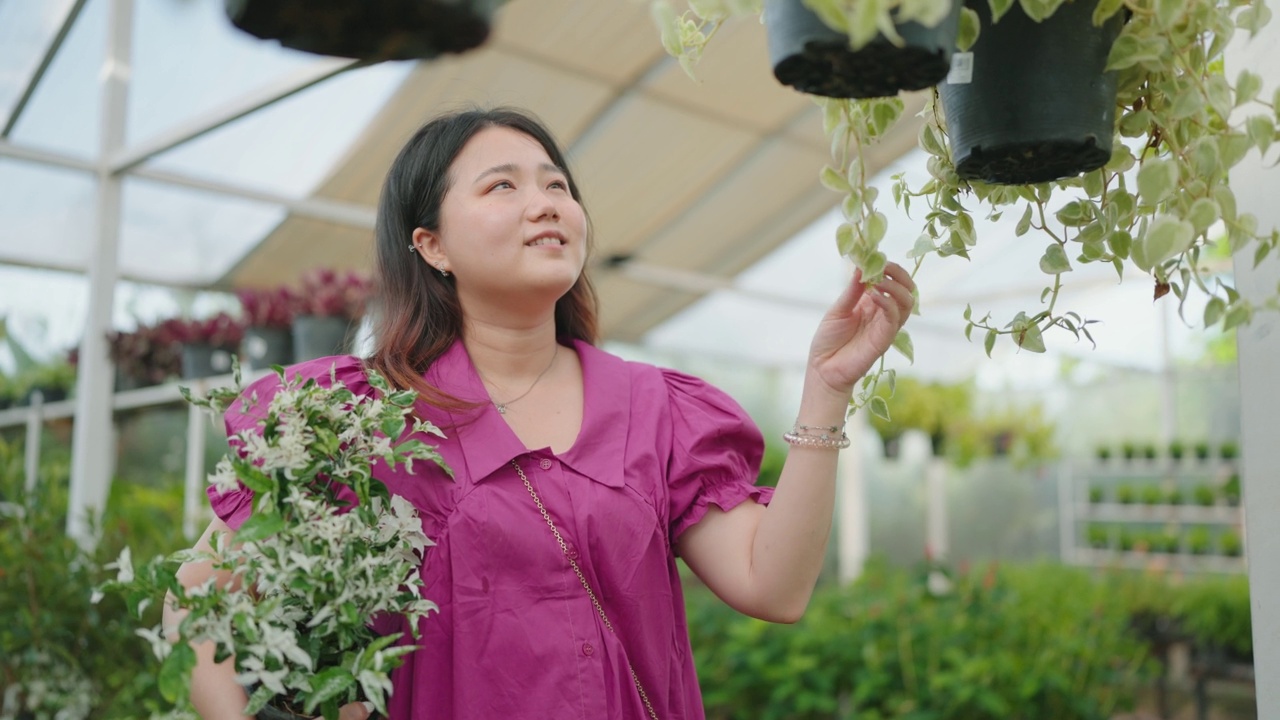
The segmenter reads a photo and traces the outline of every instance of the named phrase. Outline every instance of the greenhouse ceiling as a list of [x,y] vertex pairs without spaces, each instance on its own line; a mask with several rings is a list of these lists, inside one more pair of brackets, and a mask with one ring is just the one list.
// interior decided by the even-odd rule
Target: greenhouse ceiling
[[[816,106],[806,97],[776,84],[769,71],[760,24],[744,22],[725,29],[694,83],[662,49],[644,3],[628,0],[514,0],[499,11],[492,38],[479,50],[433,61],[365,65],[291,51],[244,34],[229,25],[219,0],[150,0],[134,3],[124,148],[100,159],[101,90],[109,1],[65,0],[0,4],[0,187],[0,263],[83,272],[94,240],[94,171],[100,161],[125,176],[119,259],[122,279],[218,290],[289,282],[311,267],[370,267],[372,222],[382,176],[399,146],[427,117],[451,108],[510,104],[530,109],[544,119],[567,148],[595,226],[603,327],[607,337],[634,341],[721,281],[731,278],[820,217],[837,200],[816,182],[827,154]],[[883,167],[915,143],[916,127],[907,122],[871,156],[873,168]],[[629,257],[631,267],[610,267],[607,259]]]

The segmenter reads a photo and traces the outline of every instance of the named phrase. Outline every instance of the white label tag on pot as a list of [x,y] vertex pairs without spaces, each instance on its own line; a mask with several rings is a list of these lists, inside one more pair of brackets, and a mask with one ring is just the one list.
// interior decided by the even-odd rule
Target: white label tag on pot
[[950,70],[945,82],[952,84],[967,84],[971,83],[973,74],[973,52],[957,52],[952,55]]

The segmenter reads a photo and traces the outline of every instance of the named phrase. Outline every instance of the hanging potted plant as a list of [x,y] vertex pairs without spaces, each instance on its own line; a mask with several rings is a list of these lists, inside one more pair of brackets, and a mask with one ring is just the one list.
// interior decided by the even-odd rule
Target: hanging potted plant
[[242,320],[245,327],[243,345],[245,365],[251,369],[265,369],[277,364],[283,366],[293,363],[292,330],[293,316],[299,300],[287,286],[269,289],[244,288],[236,292],[242,308]]
[[1234,441],[1223,441],[1219,446],[1219,454],[1222,459],[1227,460],[1233,460],[1237,458],[1239,453],[1239,445]]
[[1174,440],[1170,442],[1168,450],[1170,458],[1176,462],[1181,461],[1185,454],[1186,449],[1183,442],[1179,440]]
[[1202,526],[1198,526],[1193,528],[1188,532],[1186,546],[1189,553],[1196,555],[1203,555],[1208,553],[1212,546],[1212,538],[1208,529]]
[[1235,507],[1239,506],[1241,501],[1241,483],[1239,473],[1233,473],[1223,485],[1222,490],[1222,496],[1228,506]]
[[1110,534],[1107,526],[1098,524],[1090,524],[1087,530],[1087,536],[1090,547],[1097,549],[1105,549],[1109,547],[1110,543]]
[[1203,462],[1209,459],[1211,452],[1211,447],[1209,441],[1197,441],[1194,447],[1194,453],[1197,459],[1198,460]]
[[861,0],[855,13],[844,0],[693,0],[684,15],[678,15],[668,0],[653,3],[654,15],[665,48],[679,59],[692,78],[693,67],[718,28],[734,17],[759,16],[766,29],[769,58],[776,80],[807,94],[837,98],[869,98],[895,96],[900,92],[930,88],[947,76],[961,18],[961,7],[950,0]]
[[304,274],[297,296],[297,308],[292,328],[295,361],[304,361],[326,356],[350,353],[353,346],[355,330],[364,313],[366,303],[371,291],[371,281],[363,275],[353,271],[342,273],[328,269],[319,269]]
[[[413,460],[434,462],[448,472],[435,448],[417,438],[440,433],[432,424],[411,418],[416,393],[392,390],[377,373],[368,373],[376,396],[356,396],[338,380],[326,386],[296,377],[289,379],[280,371],[281,390],[245,410],[260,416],[259,427],[237,437],[239,450],[222,458],[209,480],[225,493],[243,484],[254,490],[253,512],[236,531],[233,543],[223,534],[213,539],[214,553],[182,551],[135,568],[127,546],[113,566],[119,573],[94,594],[119,593],[137,618],[145,607],[171,593],[173,607],[186,611],[178,627],[139,629],[161,664],[157,676],[160,692],[180,711],[189,709],[190,682],[197,656],[192,644],[213,643],[219,657],[233,656],[238,681],[253,688],[244,714],[265,718],[322,717],[335,720],[342,704],[366,699],[385,717],[390,673],[415,646],[400,642],[402,632],[378,637],[369,624],[374,615],[399,615],[416,636],[422,620],[438,608],[423,596],[419,566],[431,543],[411,502],[389,492],[370,472],[375,461],[413,473]],[[175,577],[180,562],[209,561],[217,571],[236,576],[240,582],[185,588]],[[188,401],[222,415],[241,392],[221,387],[202,400],[183,392]],[[334,438],[344,438],[336,452]]]
[[232,357],[238,354],[245,330],[238,320],[223,312],[210,318],[198,320],[182,320],[174,324],[182,346],[181,351],[182,379],[202,378],[226,374],[232,371]]
[[1193,493],[1196,504],[1203,507],[1211,507],[1215,505],[1217,497],[1215,491],[1210,485],[1201,483],[1195,487]]
[[225,10],[232,23],[243,31],[262,39],[278,40],[285,47],[313,53],[378,61],[434,58],[443,53],[460,53],[482,45],[489,36],[492,14],[506,0],[362,0],[356,3],[344,0],[225,0]]
[[[1205,326],[1229,329],[1247,322],[1261,309],[1280,309],[1280,297],[1259,305],[1241,297],[1226,279],[1209,275],[1200,259],[1208,246],[1225,240],[1236,254],[1251,250],[1256,264],[1266,259],[1280,242],[1280,229],[1259,229],[1255,216],[1239,212],[1227,176],[1252,148],[1265,154],[1277,139],[1275,108],[1257,100],[1271,98],[1258,74],[1246,68],[1228,79],[1222,56],[1233,33],[1254,35],[1271,17],[1262,0],[1185,0],[1109,0],[1065,3],[1057,0],[977,0],[962,10],[952,79],[941,87],[925,110],[919,145],[928,155],[929,180],[914,188],[900,175],[892,187],[895,201],[906,210],[926,204],[919,238],[907,256],[916,269],[929,255],[968,257],[978,240],[973,216],[1015,214],[1019,237],[1035,230],[1046,247],[1035,269],[1045,281],[1038,305],[999,319],[968,306],[963,315],[967,338],[978,332],[989,355],[1002,336],[1028,352],[1045,352],[1045,332],[1055,330],[1091,341],[1090,320],[1058,304],[1064,281],[1078,264],[1108,263],[1122,276],[1127,267],[1151,276],[1156,298],[1171,293],[1181,305],[1193,286],[1209,296],[1202,319]],[[834,158],[820,173],[822,183],[840,195],[845,222],[836,230],[836,247],[861,270],[864,283],[878,282],[888,259],[880,246],[888,231],[888,218],[877,207],[879,189],[870,186],[862,154],[901,117],[904,102],[897,97],[862,100],[818,98]],[[981,139],[968,145],[967,114],[956,88],[984,86],[1014,66],[1032,67],[1031,90],[1080,88],[1103,102],[1080,119],[1106,121],[1096,129],[1070,132],[1066,139],[1028,139],[1025,151],[1001,150],[1004,141]],[[703,52],[707,33],[747,3],[696,1],[691,16],[662,19],[664,45],[689,67]],[[1041,30],[1054,18],[1080,29],[1062,32],[1078,39],[1052,44],[1061,60],[1038,66],[1030,58],[1042,48],[1014,43],[1026,53],[1001,62],[987,47],[1019,28]],[[889,17],[876,3],[832,0],[847,22],[884,28]],[[854,410],[869,403],[885,371],[883,363],[864,380],[852,403]],[[1046,131],[1076,115],[1075,102],[1041,116]],[[1081,55],[1089,75],[1070,80],[1063,72],[1072,53]],[[1043,105],[1025,96],[1000,100],[1033,117]],[[910,358],[910,339],[904,333],[894,345]],[[703,24],[707,7],[719,14]],[[1079,39],[1097,29],[1100,38]],[[995,81],[1003,94],[1016,92]]]
[[1223,555],[1234,557],[1241,556],[1243,549],[1243,544],[1239,533],[1232,531],[1226,531],[1219,536],[1219,547]]

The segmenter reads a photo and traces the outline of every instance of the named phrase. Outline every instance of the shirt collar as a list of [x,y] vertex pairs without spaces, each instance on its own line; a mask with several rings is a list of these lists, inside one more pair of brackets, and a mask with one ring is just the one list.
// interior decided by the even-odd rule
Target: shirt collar
[[582,341],[573,340],[569,346],[578,353],[583,373],[583,418],[578,437],[571,448],[560,456],[554,456],[548,448],[526,448],[494,408],[460,338],[433,365],[427,376],[434,386],[464,401],[484,403],[474,410],[449,411],[451,427],[441,428],[458,443],[470,482],[483,482],[516,457],[530,453],[557,458],[583,476],[610,487],[622,487],[624,458],[630,418],[630,374],[624,361]]

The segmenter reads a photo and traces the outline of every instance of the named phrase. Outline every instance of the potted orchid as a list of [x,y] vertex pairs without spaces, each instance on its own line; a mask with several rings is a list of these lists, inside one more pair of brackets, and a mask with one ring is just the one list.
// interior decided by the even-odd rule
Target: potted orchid
[[243,288],[236,293],[241,305],[243,322],[245,326],[244,356],[250,369],[262,369],[277,365],[287,365],[293,362],[292,329],[294,314],[298,307],[298,298],[292,290],[285,286],[269,289]]
[[304,275],[299,288],[293,330],[295,361],[303,361],[326,356],[351,352],[356,327],[363,314],[372,289],[372,281],[365,275],[355,271],[342,273],[329,269],[316,269]]
[[[241,410],[262,416],[256,428],[233,438],[241,451],[224,456],[209,480],[223,492],[242,484],[254,491],[253,512],[231,539],[222,534],[213,540],[213,552],[182,551],[135,567],[127,547],[112,567],[118,575],[98,592],[122,593],[134,614],[169,593],[168,603],[187,614],[168,636],[158,627],[139,630],[161,663],[157,676],[160,692],[180,709],[189,707],[190,680],[196,659],[193,643],[213,642],[220,658],[234,655],[238,682],[252,690],[246,713],[263,718],[319,715],[334,720],[342,704],[365,699],[385,716],[390,673],[414,647],[397,633],[378,637],[368,625],[375,615],[401,615],[414,633],[436,606],[424,597],[419,567],[427,547],[433,544],[424,534],[415,508],[372,476],[374,462],[413,471],[415,461],[435,462],[448,471],[435,448],[414,437],[441,432],[421,419],[409,424],[416,393],[391,389],[377,373],[368,373],[375,397],[360,397],[331,376],[328,384],[288,377],[279,369],[281,387],[269,401],[250,396]],[[218,586],[213,579],[200,587],[184,588],[175,577],[178,563],[203,560],[242,579],[236,586]],[[239,396],[238,390],[220,389],[201,399],[183,390],[188,402],[221,414]]]

